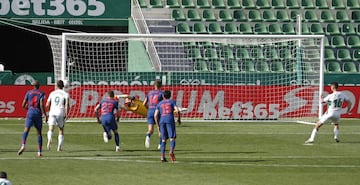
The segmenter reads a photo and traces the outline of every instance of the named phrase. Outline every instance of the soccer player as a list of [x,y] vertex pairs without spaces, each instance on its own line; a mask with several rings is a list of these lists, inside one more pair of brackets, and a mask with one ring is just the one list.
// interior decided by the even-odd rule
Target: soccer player
[[62,80],[58,80],[56,84],[56,89],[50,93],[48,100],[47,98],[46,107],[48,111],[49,109],[49,115],[48,119],[49,129],[47,133],[47,138],[48,140],[47,145],[47,149],[50,150],[51,145],[52,141],[52,137],[54,130],[55,125],[57,125],[59,129],[58,138],[58,144],[57,151],[62,151],[62,146],[64,139],[64,130],[65,120],[67,119],[70,108],[69,101],[69,94],[63,90],[64,86],[64,82]]
[[18,152],[18,155],[20,155],[24,152],[27,138],[31,127],[33,126],[35,127],[37,132],[38,148],[38,154],[37,152],[38,157],[42,157],[42,114],[46,119],[45,104],[44,106],[45,93],[39,89],[40,85],[39,81],[35,80],[32,84],[34,88],[31,90],[27,91],[27,92],[24,99],[22,103],[22,107],[28,110],[27,113],[25,122],[24,131],[22,135],[22,144]]
[[12,184],[7,178],[7,173],[3,171],[1,171],[0,174],[0,185],[12,185]]
[[316,136],[318,132],[320,127],[326,122],[329,120],[331,120],[334,126],[334,138],[336,142],[339,142],[339,122],[341,115],[341,111],[343,103],[344,102],[348,103],[347,104],[347,113],[350,113],[350,108],[351,110],[352,103],[348,97],[342,92],[338,90],[338,83],[334,81],[331,85],[331,91],[333,92],[324,98],[323,99],[322,95],[320,99],[321,103],[327,103],[328,108],[326,112],[320,118],[312,132],[310,138],[304,143],[313,143]]
[[174,111],[178,111],[178,123],[181,123],[180,116],[180,111],[178,107],[177,108],[176,103],[174,100],[170,99],[171,97],[171,92],[169,91],[164,91],[164,100],[159,103],[155,111],[154,116],[160,135],[161,139],[161,145],[160,149],[161,153],[161,160],[162,162],[166,162],[165,153],[166,143],[169,138],[170,138],[170,149],[169,154],[171,158],[171,159],[174,163],[176,160],[174,152],[175,146],[176,132],[174,116]]
[[[110,140],[112,136],[111,131],[113,132],[115,138],[115,142],[116,146],[115,151],[118,152],[120,151],[120,138],[118,132],[118,128],[117,121],[119,121],[120,111],[119,113],[118,105],[118,101],[114,99],[114,91],[110,90],[107,92],[107,96],[105,99],[101,100],[99,104],[95,107],[95,111],[96,115],[99,115],[99,109],[100,111],[101,118],[100,120],[97,116],[98,121],[100,121],[104,129],[103,138],[105,143],[108,143],[108,140]],[[117,118],[115,120],[115,118],[114,111],[115,113]]]
[[[154,127],[155,123],[154,114],[156,107],[161,100],[162,102],[163,96],[163,92],[160,90],[161,86],[161,82],[160,80],[156,80],[154,83],[154,90],[149,91],[147,96],[146,97],[143,102],[143,105],[148,107],[147,118],[148,127],[148,131],[146,133],[145,143],[145,147],[148,148],[150,147],[150,138],[154,131]],[[159,149],[161,141],[161,137],[159,140],[159,144],[158,149]]]

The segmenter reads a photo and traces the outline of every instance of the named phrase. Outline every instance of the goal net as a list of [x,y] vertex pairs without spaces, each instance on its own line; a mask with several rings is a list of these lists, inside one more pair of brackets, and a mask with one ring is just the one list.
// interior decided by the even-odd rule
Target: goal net
[[[322,111],[319,102],[319,96],[323,88],[323,36],[317,35],[206,35],[182,35],[118,34],[65,33],[61,36],[48,36],[52,47],[53,55],[55,78],[66,80],[69,84],[68,90],[71,97],[71,118],[83,118],[94,117],[94,108],[105,95],[108,90],[114,90],[117,95],[126,94],[136,97],[140,100],[144,99],[149,91],[153,89],[154,80],[161,80],[163,90],[172,90],[172,98],[176,100],[177,105],[187,109],[182,115],[185,119],[206,120],[315,120]],[[130,111],[122,111],[122,119],[143,119],[143,117]],[[119,98],[119,105],[123,107],[125,99]]]

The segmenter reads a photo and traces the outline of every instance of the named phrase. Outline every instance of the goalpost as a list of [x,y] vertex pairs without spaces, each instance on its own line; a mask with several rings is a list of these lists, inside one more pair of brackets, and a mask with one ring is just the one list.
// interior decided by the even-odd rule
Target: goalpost
[[[68,88],[71,98],[71,118],[85,118],[94,117],[94,107],[104,96],[109,89],[114,90],[116,94],[127,94],[143,100],[149,90],[153,89],[152,83],[156,80],[161,80],[164,90],[170,90],[179,107],[188,108],[182,115],[184,119],[201,120],[291,120],[314,121],[322,112],[322,107],[319,103],[319,95],[323,90],[324,51],[323,36],[319,35],[219,35],[143,34],[76,33],[65,33],[61,36],[54,36],[48,35],[53,53],[55,80],[66,80],[69,84]],[[142,117],[129,111],[122,111],[122,119],[143,119]],[[120,106],[124,105],[124,100],[120,98]]]

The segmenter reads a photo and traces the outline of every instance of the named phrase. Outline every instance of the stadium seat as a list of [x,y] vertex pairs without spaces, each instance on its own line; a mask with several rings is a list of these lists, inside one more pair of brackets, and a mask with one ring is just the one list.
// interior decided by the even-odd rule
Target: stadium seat
[[339,30],[339,25],[335,23],[328,23],[326,27],[326,35],[331,36],[337,35],[341,35],[340,28]]
[[309,62],[305,62],[301,63],[301,69],[306,72],[312,72],[313,70],[312,64]]
[[289,22],[290,20],[290,18],[288,14],[287,10],[277,10],[276,13],[276,17],[277,21],[282,22]]
[[258,22],[262,21],[262,19],[261,14],[259,10],[249,10],[248,15],[248,21],[254,22]]
[[188,55],[187,56],[192,59],[200,59],[204,58],[202,57],[200,48],[189,48],[188,53]]
[[284,1],[285,0],[272,0],[272,4],[271,2],[273,8],[276,9],[285,9],[286,7]]
[[223,32],[219,23],[215,22],[211,23],[208,25],[208,32],[212,34],[222,34]]
[[239,21],[242,22],[247,21],[247,17],[245,13],[245,11],[241,10],[234,10],[233,15],[235,21]]
[[286,71],[284,69],[283,63],[279,61],[273,61],[275,62],[271,62],[270,65],[270,70],[273,72],[282,72]]
[[172,12],[172,18],[177,21],[185,21],[186,19],[184,12],[180,9],[173,9]]
[[214,11],[211,9],[207,9],[203,10],[203,15],[202,17],[203,21],[214,21],[218,20],[216,19]]
[[327,61],[335,61],[336,59],[334,52],[334,50],[329,48],[326,48],[324,52],[324,59]]
[[226,6],[224,2],[224,0],[212,0],[212,7],[216,9],[222,9],[226,8]]
[[201,21],[201,17],[198,11],[194,9],[189,9],[187,13],[187,20],[192,21]]
[[347,49],[344,48],[342,49],[338,49],[337,52],[337,60],[341,61],[345,61],[353,59],[351,57],[351,55],[349,49],[345,48]]
[[286,4],[287,8],[292,9],[299,9],[300,8],[299,1],[297,0],[286,0]]
[[249,52],[246,48],[243,48],[241,47],[237,49],[236,52],[236,59],[240,61],[248,60],[251,59]]
[[270,72],[268,63],[265,61],[257,61],[255,64],[255,70],[258,72]]
[[204,51],[204,58],[207,60],[217,60],[219,59],[218,54],[216,50],[217,49],[211,48],[206,48]]
[[231,22],[232,23],[226,23],[224,27],[224,33],[229,34],[239,34],[239,31],[237,25],[235,23]]
[[219,60],[211,60],[209,61],[208,62],[208,63],[210,71],[215,72],[223,72],[224,70],[223,65],[222,67],[222,62]]
[[349,23],[346,23],[342,25],[342,34],[345,35],[357,35],[357,32],[355,30],[354,25]]
[[344,1],[345,0],[332,0],[331,3],[331,8],[334,9],[345,9],[346,7]]
[[184,8],[195,8],[196,7],[194,1],[192,0],[182,0],[181,6]]
[[252,34],[255,32],[253,32],[250,24],[246,23],[240,23],[239,28],[240,33],[243,34]]
[[147,8],[148,6],[146,0],[138,0],[139,6],[142,8]]
[[206,27],[205,24],[199,22],[195,22],[197,23],[194,23],[193,28],[193,32],[197,34],[207,34],[208,32]]
[[253,72],[255,71],[255,67],[253,62],[248,60],[246,61],[242,61],[240,65],[241,71],[242,72]]
[[360,36],[358,35],[351,35],[347,37],[347,46],[350,48],[360,48]]
[[206,61],[202,59],[198,59],[200,60],[195,60],[194,69],[194,71],[202,72],[206,72],[209,71]]
[[162,0],[150,0],[150,7],[153,8],[163,8]]
[[240,71],[238,63],[234,60],[230,60],[225,62],[226,67],[226,71],[231,72],[238,72]]
[[304,14],[304,18],[305,22],[317,22],[319,21],[316,13],[314,10],[306,10]]
[[270,9],[271,7],[270,2],[269,4],[269,0],[256,0],[256,5],[257,9]]
[[233,21],[233,18],[231,12],[227,10],[220,10],[219,12],[219,16],[218,21],[222,21],[224,22],[229,21]]
[[302,0],[301,2],[301,6],[305,9],[315,9],[315,5],[313,0]]
[[183,46],[187,48],[195,48],[197,46],[196,43],[197,42],[183,42]]
[[180,8],[181,7],[179,1],[177,0],[166,0],[166,7],[171,8]]
[[311,27],[310,30],[312,34],[323,35],[324,33],[324,31],[322,25],[319,23],[314,23],[310,25],[312,26]]
[[256,23],[254,26],[254,30],[255,34],[269,34],[268,27],[267,28],[266,24],[260,23]]
[[347,0],[347,8],[351,10],[358,9],[360,9],[360,4],[359,0]]
[[254,0],[242,0],[242,7],[246,9],[255,9],[256,7],[255,2],[254,4]]
[[331,46],[329,41],[329,37],[324,37],[324,44],[325,48],[332,48],[332,46]]
[[284,63],[284,68],[285,72],[291,72],[289,73],[294,72],[298,71],[297,70],[297,67],[295,62],[291,61],[286,61],[288,62]]
[[297,18],[298,15],[302,16],[302,14],[300,10],[291,10],[290,15],[290,19],[294,22],[296,22]]
[[291,59],[295,58],[294,57],[291,52],[291,50],[290,50],[286,47],[282,48],[280,48],[278,52],[279,59],[280,58],[286,60]]
[[325,22],[326,23],[331,22],[335,22],[335,20],[333,16],[333,13],[329,10],[323,10],[321,11],[320,20],[321,22]]
[[350,19],[346,10],[337,10],[336,15],[336,21],[342,23],[350,22]]
[[276,22],[277,20],[277,18],[276,18],[273,10],[264,10],[263,13],[263,21],[268,22]]
[[318,9],[329,9],[329,6],[327,2],[329,0],[316,0],[315,4]]
[[301,34],[302,34],[306,35],[311,34],[308,24],[304,23],[302,23],[301,30]]
[[276,23],[272,24],[270,24],[268,29],[270,34],[283,34],[282,28],[281,28],[280,24]]
[[263,49],[261,48],[255,48],[251,49],[250,55],[253,59],[260,60],[265,59],[264,52],[263,54]]
[[213,47],[213,44],[211,42],[205,41],[199,41],[201,42],[197,42],[197,46],[204,48],[209,48]]
[[340,63],[334,61],[332,62],[327,62],[326,64],[327,68],[327,72],[334,73],[340,73],[342,72],[341,69]]
[[358,72],[358,70],[355,63],[351,61],[345,61],[347,62],[343,62],[342,67],[343,70],[342,71],[346,73],[354,73]]
[[192,30],[191,32],[190,27],[187,23],[181,22],[182,23],[178,23],[176,27],[176,32],[182,34],[192,34]]
[[293,23],[287,23],[282,25],[282,30],[284,33],[285,34],[296,34],[295,28]]
[[241,7],[239,0],[227,0],[227,7],[230,9],[240,9]]
[[196,3],[197,8],[211,8],[211,5],[208,0],[197,0],[197,5]]
[[[353,12],[352,10],[351,16],[352,14],[351,18],[351,21],[357,23],[359,23],[360,21],[360,10],[354,10]],[[360,30],[358,31],[359,33],[360,31]]]
[[333,48],[346,48],[347,46],[345,42],[345,40],[343,36],[337,35],[335,36],[333,36],[331,42]]
[[231,47],[225,46],[227,47],[223,47],[220,52],[220,58],[222,59],[231,60],[235,59],[233,51],[233,48]]
[[[354,49],[352,55],[353,61],[359,62],[360,60],[360,49]],[[360,68],[359,69],[360,71]]]
[[269,48],[264,51],[265,58],[267,59],[271,59],[272,61],[279,60],[280,58],[277,51],[274,47],[270,48]]

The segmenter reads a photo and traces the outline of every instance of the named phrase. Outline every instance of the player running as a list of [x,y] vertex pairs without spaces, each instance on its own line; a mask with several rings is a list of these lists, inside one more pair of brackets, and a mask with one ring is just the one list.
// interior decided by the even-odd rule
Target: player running
[[348,97],[342,92],[338,91],[338,83],[334,81],[331,85],[331,87],[332,93],[322,99],[322,96],[321,99],[321,103],[327,103],[328,107],[327,111],[320,118],[312,132],[310,138],[304,143],[313,143],[316,136],[319,130],[319,129],[326,121],[331,120],[334,125],[334,138],[336,142],[339,142],[339,122],[341,115],[341,111],[343,103],[344,102],[348,103],[347,104],[347,113],[350,113],[350,108],[351,110],[352,103]]
[[49,117],[48,119],[49,129],[47,133],[47,138],[48,140],[47,145],[47,149],[50,150],[51,145],[52,141],[52,137],[54,130],[54,126],[57,125],[59,129],[58,140],[58,144],[57,151],[62,151],[62,146],[64,139],[64,130],[65,120],[67,119],[70,108],[69,101],[69,94],[63,90],[64,86],[64,82],[62,80],[58,80],[56,84],[56,89],[50,93],[48,100],[47,98],[46,107],[48,111],[49,109]]
[[162,101],[158,104],[154,114],[155,122],[156,122],[161,139],[161,145],[160,149],[161,153],[161,161],[166,163],[165,152],[167,138],[168,140],[170,137],[170,149],[169,154],[171,158],[171,159],[174,163],[176,160],[174,152],[175,146],[176,132],[174,116],[174,111],[176,111],[178,116],[178,123],[181,123],[180,116],[180,109],[176,106],[176,102],[174,100],[170,99],[171,95],[171,91],[164,91],[164,100]]
[[[107,97],[100,102],[95,108],[95,112],[99,123],[100,121],[104,129],[103,138],[105,143],[109,143],[107,142],[112,138],[111,131],[113,131],[115,139],[115,142],[116,146],[115,151],[118,152],[120,151],[120,137],[117,130],[118,128],[117,121],[119,121],[120,111],[119,113],[118,105],[118,101],[114,99],[114,91],[110,90],[107,93]],[[101,112],[101,119],[98,117],[99,113],[99,109]],[[114,111],[115,113],[117,118],[115,120],[115,118]]]

